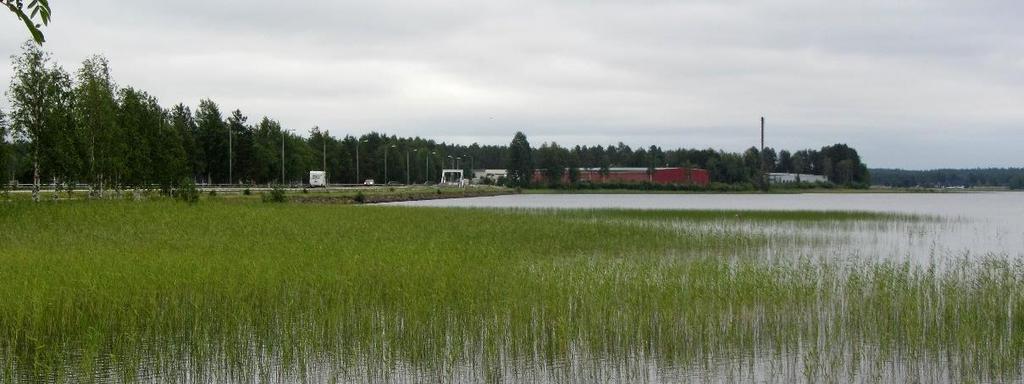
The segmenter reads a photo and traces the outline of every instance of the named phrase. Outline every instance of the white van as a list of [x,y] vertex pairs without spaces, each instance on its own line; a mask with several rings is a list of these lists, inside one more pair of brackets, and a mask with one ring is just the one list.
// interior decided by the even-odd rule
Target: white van
[[327,185],[326,176],[326,172],[322,171],[311,171],[309,177],[309,183],[310,187],[326,187]]

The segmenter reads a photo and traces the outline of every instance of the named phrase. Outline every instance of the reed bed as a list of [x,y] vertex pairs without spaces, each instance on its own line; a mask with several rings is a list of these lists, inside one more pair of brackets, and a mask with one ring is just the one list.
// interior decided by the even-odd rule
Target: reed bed
[[[46,204],[0,204],[0,380],[58,382],[273,382],[277,381],[542,382],[647,381],[694,379],[778,381],[1002,381],[1019,379],[1024,347],[1023,264],[995,254],[921,263],[906,261],[843,262],[845,256],[813,238],[761,233],[743,228],[785,225],[844,233],[852,222],[879,232],[927,224],[940,218],[849,212],[727,212],[495,210],[249,203],[208,201],[192,206],[166,201],[122,202],[65,202]],[[820,257],[759,258],[755,249],[805,249],[820,243]]]

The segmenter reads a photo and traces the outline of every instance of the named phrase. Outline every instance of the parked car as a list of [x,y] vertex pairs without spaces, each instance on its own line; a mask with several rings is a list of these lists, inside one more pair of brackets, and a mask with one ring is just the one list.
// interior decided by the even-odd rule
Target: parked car
[[375,183],[374,179],[366,179],[363,184],[366,185],[375,185]]

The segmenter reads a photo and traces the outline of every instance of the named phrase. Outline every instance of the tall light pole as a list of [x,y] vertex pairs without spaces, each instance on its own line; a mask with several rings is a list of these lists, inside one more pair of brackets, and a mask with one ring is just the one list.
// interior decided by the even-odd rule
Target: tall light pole
[[285,185],[285,150],[286,132],[292,131],[288,129],[281,129],[282,136],[281,145],[281,185]]
[[426,164],[425,171],[426,175],[426,179],[427,181],[431,181],[429,162],[431,156],[436,155],[436,151],[434,152],[426,153],[426,151],[425,150]]
[[229,151],[228,158],[229,156],[229,176],[228,185],[232,184],[233,174],[233,166],[232,143],[232,129],[230,125],[228,125]]
[[396,148],[396,145],[391,145],[389,146],[385,145],[384,163],[385,185],[386,185],[390,182],[388,174],[388,153],[391,147],[392,148]]
[[[407,181],[406,186],[411,185],[410,160],[410,151],[408,151],[407,149],[407,157],[406,161],[407,165],[406,170]],[[417,149],[413,149],[411,152],[415,153],[415,152],[419,151]]]
[[364,143],[368,141],[365,140],[357,139],[356,148],[356,179],[355,183],[358,184],[360,183],[360,157],[359,153],[360,143]]
[[761,162],[760,167],[760,179],[761,186],[763,190],[767,190],[768,186],[767,173],[765,167],[766,163],[765,158],[765,119],[762,115],[761,120],[761,137],[760,158]]

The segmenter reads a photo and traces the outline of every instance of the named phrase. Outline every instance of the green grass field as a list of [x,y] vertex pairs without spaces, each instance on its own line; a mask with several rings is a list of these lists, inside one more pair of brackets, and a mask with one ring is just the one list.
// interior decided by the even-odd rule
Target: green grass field
[[[627,378],[644,377],[644,363],[683,373],[712,371],[722,360],[741,368],[767,362],[800,368],[789,376],[814,381],[900,377],[923,380],[919,367],[943,367],[936,373],[956,381],[1017,380],[1024,351],[1023,265],[995,258],[937,266],[890,262],[854,263],[803,258],[768,261],[756,257],[764,247],[814,246],[798,229],[815,227],[839,232],[852,223],[869,224],[880,229],[938,219],[865,213],[485,210],[306,204],[267,204],[245,200],[211,200],[192,205],[169,201],[69,201],[53,203],[0,202],[0,381],[350,381],[390,381],[411,370],[418,381],[530,381],[541,366],[554,381],[606,380],[599,372],[614,371]],[[791,236],[770,236],[741,228],[782,225],[795,226]],[[573,364],[595,368],[582,378],[563,371]]]

